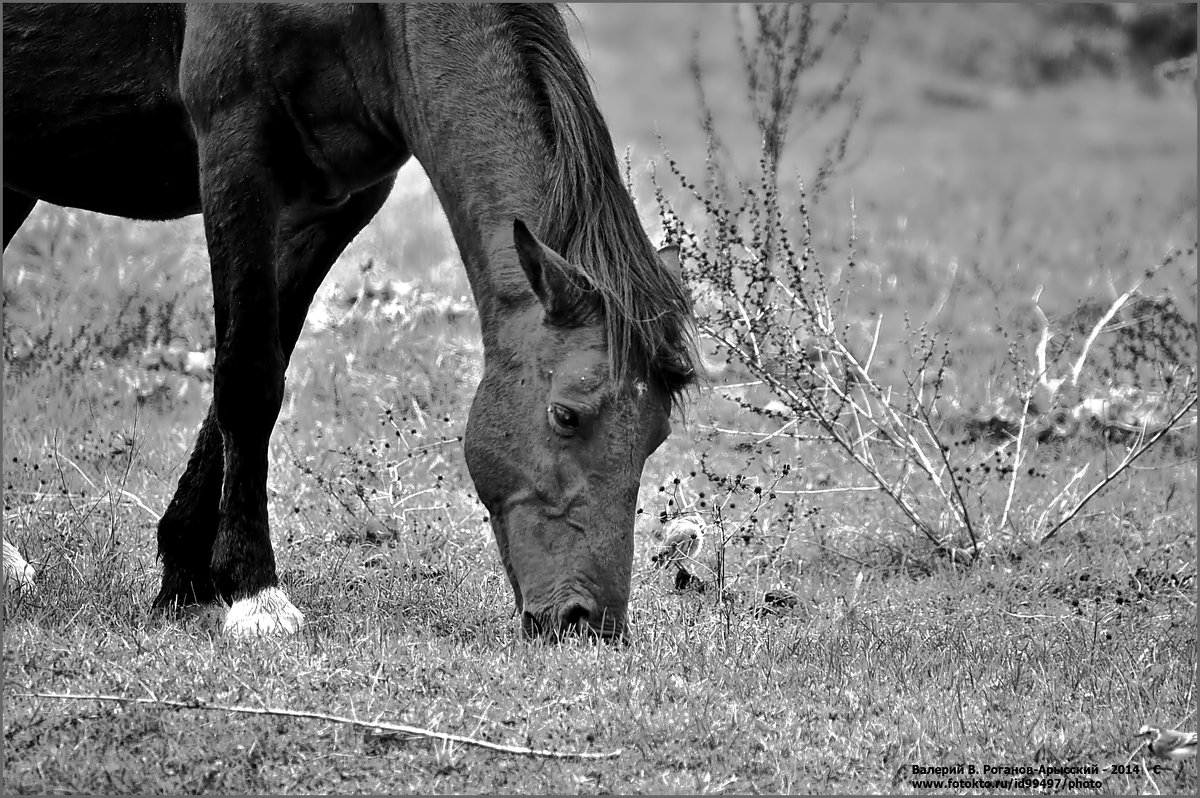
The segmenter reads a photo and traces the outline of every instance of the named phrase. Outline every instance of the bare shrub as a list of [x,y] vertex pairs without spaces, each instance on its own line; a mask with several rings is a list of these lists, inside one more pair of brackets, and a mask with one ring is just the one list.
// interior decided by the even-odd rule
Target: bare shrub
[[[1195,426],[1195,331],[1173,317],[1169,300],[1140,296],[1141,280],[1104,309],[1083,336],[1081,349],[1047,349],[1054,332],[1038,307],[1043,334],[1033,352],[1011,347],[1007,355],[1008,384],[994,398],[1008,414],[962,439],[963,413],[950,399],[949,340],[910,319],[903,308],[880,308],[855,300],[859,264],[853,201],[849,207],[850,234],[832,257],[814,235],[809,191],[800,179],[794,204],[783,199],[777,170],[797,92],[791,74],[770,58],[785,37],[776,29],[757,50],[768,58],[744,57],[751,77],[763,63],[773,78],[748,78],[749,99],[763,138],[758,173],[748,180],[730,180],[728,157],[708,111],[698,70],[702,125],[709,141],[704,180],[692,180],[667,153],[666,165],[692,207],[672,203],[655,176],[656,199],[668,241],[680,245],[686,277],[693,291],[702,334],[717,369],[766,395],[730,394],[743,411],[740,422],[720,430],[761,474],[755,477],[712,470],[703,459],[699,468],[720,490],[708,498],[678,482],[660,518],[700,511],[714,529],[711,574],[723,596],[729,576],[727,545],[756,540],[765,556],[805,520],[786,496],[822,491],[785,490],[784,481],[815,453],[833,452],[868,484],[828,486],[828,490],[861,490],[883,495],[907,528],[936,552],[967,563],[997,543],[1027,545],[1051,538],[1151,447]],[[1102,473],[1088,476],[1088,465],[1071,466],[1057,485],[1038,465],[1037,446],[1098,424],[1107,431],[1123,430],[1124,455]],[[1114,374],[1129,371],[1155,375],[1169,390],[1150,389],[1142,375],[1139,395],[1111,383]],[[833,162],[817,176],[831,174],[843,161],[857,115],[853,114],[832,150]],[[903,340],[880,341],[885,317],[903,315]],[[755,12],[761,32],[788,19],[782,10]],[[1147,274],[1194,257],[1194,248],[1171,252]],[[1127,334],[1139,309],[1154,307],[1157,320]],[[1117,336],[1083,378],[1099,337]],[[792,443],[788,456],[760,457],[769,444]],[[883,364],[882,348],[901,358],[898,364]]]

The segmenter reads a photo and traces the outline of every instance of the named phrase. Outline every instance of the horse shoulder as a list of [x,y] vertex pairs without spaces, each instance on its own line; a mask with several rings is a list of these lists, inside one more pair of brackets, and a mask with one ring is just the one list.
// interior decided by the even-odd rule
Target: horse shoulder
[[379,16],[372,6],[342,5],[204,4],[189,12],[185,52],[181,67],[181,87],[188,110],[201,136],[211,128],[217,115],[236,120],[232,127],[247,137],[247,146],[261,145],[272,170],[285,183],[285,193],[321,205],[333,205],[398,170],[408,153],[395,120],[395,89],[388,63],[391,56],[384,33],[373,22]]

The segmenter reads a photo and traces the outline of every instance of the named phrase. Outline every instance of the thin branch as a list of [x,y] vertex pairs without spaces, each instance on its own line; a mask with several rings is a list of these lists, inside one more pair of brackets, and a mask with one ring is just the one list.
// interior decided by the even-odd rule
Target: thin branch
[[139,704],[173,708],[218,711],[246,714],[294,717],[321,720],[373,730],[384,730],[483,748],[502,753],[559,759],[572,759],[595,760],[615,758],[622,753],[621,749],[608,752],[589,752],[555,751],[494,743],[474,738],[407,725],[379,721],[369,722],[323,713],[275,708],[260,708],[211,704],[199,698],[185,701],[94,694],[40,693],[18,693],[17,696],[81,701],[89,700]]
[[1132,298],[1144,283],[1155,275],[1160,269],[1174,261],[1177,257],[1189,255],[1197,250],[1194,242],[1187,250],[1173,250],[1157,264],[1151,268],[1124,293],[1116,299],[1105,314],[1096,322],[1084,344],[1083,348],[1069,376],[1069,384],[1073,386],[1077,383],[1088,353],[1092,345],[1105,326],[1116,314],[1127,301]]
[[[926,407],[918,401],[916,407],[921,414],[923,427],[927,434],[932,437],[935,447],[944,466],[946,476],[950,483],[953,493],[953,501],[950,496],[946,496],[946,502],[959,517],[970,538],[975,556],[979,555],[979,542],[970,515],[966,498],[961,489],[960,481],[957,477],[948,455],[949,446],[944,445],[937,431]],[[914,391],[911,382],[909,386],[910,391]],[[918,445],[913,441],[913,446]]]
[[1130,453],[1108,474],[1101,480],[1069,511],[1060,519],[1052,529],[1043,536],[1040,542],[1044,543],[1052,537],[1077,514],[1087,503],[1109,483],[1130,466],[1132,462],[1155,444],[1166,434],[1174,429],[1175,424],[1197,404],[1197,397],[1194,393],[1189,401],[1152,437]]
[[872,367],[877,348],[883,317],[882,313],[877,316],[875,328],[872,337],[872,341],[863,365],[863,370],[869,372]]
[[160,514],[151,508],[138,496],[122,487],[115,489],[121,494],[131,501],[135,505],[146,512],[157,522],[161,518]]
[[83,470],[77,463],[65,454],[55,445],[52,453],[55,458],[65,460],[87,483],[92,490],[98,492],[98,488],[93,481]]
[[[837,420],[818,412],[814,419],[832,438],[834,442],[878,484],[880,489],[936,547],[942,543],[929,525],[905,497],[894,489],[870,459],[859,452],[854,440],[849,439]],[[840,355],[850,363],[863,380],[883,400],[882,409],[891,430],[904,439],[901,443],[908,458],[919,466],[931,477],[931,482],[944,499],[947,492],[924,452],[905,429],[901,420],[887,398],[883,398],[883,391],[835,336],[832,340]],[[748,359],[749,353],[714,335],[715,340],[729,351],[738,356],[751,372],[762,379],[768,388],[792,407],[804,405],[797,391],[811,399],[811,393],[799,386],[785,384],[758,360]],[[847,398],[829,374],[823,378],[829,388],[842,399]],[[791,290],[781,282],[776,282],[789,294]],[[702,322],[701,329],[712,328]],[[813,401],[805,404],[816,406]]]
[[1033,308],[1041,324],[1041,331],[1038,343],[1035,348],[1035,356],[1037,364],[1037,379],[1040,383],[1048,378],[1048,372],[1046,352],[1051,335],[1049,321],[1038,303],[1038,298],[1043,287],[1039,286],[1033,298]]
[[[759,444],[782,433],[793,421],[770,433],[747,430],[743,430],[699,423],[696,425],[698,429],[709,430],[717,433],[759,438],[756,443]],[[790,433],[785,436],[790,439],[805,441],[828,441],[830,438],[814,435],[802,435],[798,433]]]
[[1003,529],[1006,525],[1013,500],[1019,473],[1025,433],[1026,433],[1029,409],[1033,394],[1032,386],[1026,393],[1014,451],[1011,479],[1009,483],[1007,494],[1000,521],[997,529]]
[[1091,347],[1107,323],[1133,295],[1142,282],[1140,281],[1116,299],[1107,311],[1095,324],[1086,339],[1080,354],[1069,374],[1069,382],[1072,386],[1076,385]]
[[1089,469],[1090,463],[1084,465],[1074,473],[1067,483],[1046,505],[1039,517],[1035,527],[1035,531],[1043,528],[1047,516],[1054,506],[1059,503],[1075,483],[1083,477]]
[[926,324],[932,323],[943,310],[953,291],[958,268],[958,262],[956,258],[950,261],[948,276],[945,289],[927,317]]
[[864,396],[880,397],[882,415],[887,424],[888,431],[896,435],[906,455],[912,458],[929,477],[943,499],[948,497],[939,475],[923,449],[904,423],[900,415],[891,404],[890,397],[886,396],[884,390],[864,368],[840,339],[835,336],[830,340],[838,353],[853,369],[860,380],[860,384],[869,388],[869,392],[864,388]]
[[776,495],[784,496],[797,495],[811,495],[852,492],[865,492],[876,493],[880,492],[880,488],[877,485],[873,486],[851,486],[832,488],[801,490],[773,490]]

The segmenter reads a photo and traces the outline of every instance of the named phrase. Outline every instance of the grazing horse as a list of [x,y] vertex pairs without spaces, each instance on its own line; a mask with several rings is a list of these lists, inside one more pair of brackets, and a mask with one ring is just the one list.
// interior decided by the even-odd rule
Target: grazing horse
[[525,632],[536,635],[581,630],[607,637],[624,636],[631,575],[635,505],[643,463],[670,433],[669,414],[696,372],[693,310],[673,250],[654,251],[620,176],[612,142],[559,12],[553,6],[187,4],[5,5],[3,9],[4,131],[4,241],[6,245],[38,199],[108,214],[158,220],[203,212],[213,288],[216,341],[214,398],[157,534],[163,581],[153,605],[168,609],[212,601],[230,604],[224,627],[232,634],[268,634],[299,629],[304,618],[279,587],[269,534],[266,489],[269,440],[283,397],[285,371],[314,294],[338,254],[380,209],[402,164],[412,155],[424,166],[449,220],[480,315],[485,369],[469,414],[463,447],[473,482],[487,510]]

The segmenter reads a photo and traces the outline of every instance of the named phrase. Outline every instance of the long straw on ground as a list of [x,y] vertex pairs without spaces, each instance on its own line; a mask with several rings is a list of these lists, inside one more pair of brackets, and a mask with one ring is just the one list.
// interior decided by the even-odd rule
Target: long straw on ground
[[597,760],[614,758],[622,754],[622,749],[606,752],[557,751],[494,743],[480,739],[403,724],[375,721],[371,722],[322,713],[281,708],[261,708],[212,704],[196,697],[189,701],[94,694],[43,693],[18,693],[17,697],[44,698],[77,701],[88,700],[138,704],[180,709],[192,709],[247,714],[291,717],[329,721],[377,731],[381,730],[478,747],[498,752],[524,756],[566,759]]

